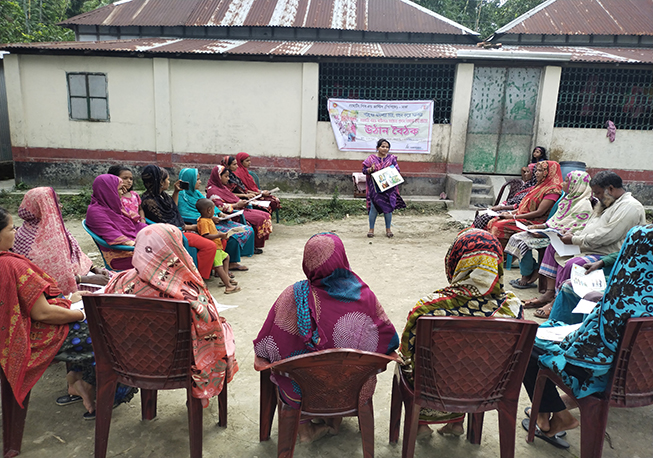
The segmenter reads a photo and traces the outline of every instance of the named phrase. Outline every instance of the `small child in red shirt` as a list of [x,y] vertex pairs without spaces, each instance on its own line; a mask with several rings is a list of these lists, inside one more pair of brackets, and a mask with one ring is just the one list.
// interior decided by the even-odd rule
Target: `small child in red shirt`
[[197,226],[198,233],[204,237],[214,241],[218,248],[215,255],[213,271],[214,275],[222,279],[225,286],[224,294],[229,294],[237,292],[241,290],[237,285],[237,281],[233,280],[229,272],[229,263],[230,257],[224,250],[222,239],[227,239],[227,234],[218,231],[213,220],[215,205],[210,199],[199,199],[196,203],[196,208],[202,216],[198,219]]

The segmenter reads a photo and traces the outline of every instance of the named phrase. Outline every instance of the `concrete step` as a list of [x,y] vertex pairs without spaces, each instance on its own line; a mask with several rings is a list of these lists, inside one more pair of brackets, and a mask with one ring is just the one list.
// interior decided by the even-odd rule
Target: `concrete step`
[[483,204],[489,206],[490,206],[494,205],[495,199],[493,196],[476,194],[472,194],[470,200],[470,205]]
[[479,184],[473,183],[472,188],[472,194],[476,194],[491,195],[493,188],[491,185]]

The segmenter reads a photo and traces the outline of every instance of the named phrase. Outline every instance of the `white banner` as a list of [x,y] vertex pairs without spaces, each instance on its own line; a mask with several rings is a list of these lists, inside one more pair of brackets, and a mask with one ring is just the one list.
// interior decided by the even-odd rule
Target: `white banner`
[[385,101],[338,99],[328,99],[328,109],[331,123],[339,150],[344,151],[376,151],[376,144],[379,138],[386,138],[391,144],[391,153],[430,153],[431,147],[433,119],[433,101]]

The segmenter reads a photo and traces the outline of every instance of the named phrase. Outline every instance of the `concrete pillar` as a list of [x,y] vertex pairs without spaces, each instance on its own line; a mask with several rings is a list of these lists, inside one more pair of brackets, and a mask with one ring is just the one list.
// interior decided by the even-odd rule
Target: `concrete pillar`
[[155,149],[156,153],[172,153],[173,149],[172,142],[171,102],[170,97],[170,63],[168,58],[154,58],[152,62],[153,68],[154,104],[155,132]]
[[561,76],[561,67],[555,66],[546,66],[543,71],[538,98],[538,104],[539,108],[535,128],[535,145],[543,146],[548,149],[551,144],[555,119],[556,109]]
[[450,141],[447,162],[447,171],[450,173],[462,173],[469,115],[474,75],[474,64],[468,63],[459,63],[456,67],[456,72],[452,103]]
[[302,64],[302,84],[301,115],[300,148],[300,166],[302,173],[314,173],[316,160],[317,146],[317,130],[318,114],[319,92],[319,64],[307,62]]
[[11,141],[12,147],[26,147],[25,128],[26,118],[24,110],[20,63],[21,56],[17,54],[5,54],[3,61],[6,87],[7,103],[8,109]]

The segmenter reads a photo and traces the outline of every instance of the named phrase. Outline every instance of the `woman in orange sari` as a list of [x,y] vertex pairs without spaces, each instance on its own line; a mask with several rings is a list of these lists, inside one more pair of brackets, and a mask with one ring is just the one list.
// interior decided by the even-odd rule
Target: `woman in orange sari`
[[532,189],[522,200],[518,208],[514,211],[504,212],[491,220],[487,225],[487,230],[497,237],[504,249],[512,234],[523,231],[515,224],[519,222],[526,225],[535,224],[540,224],[546,221],[553,206],[562,193],[562,178],[559,164],[554,161],[540,161],[537,165],[535,173],[537,183]]

